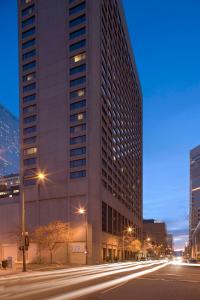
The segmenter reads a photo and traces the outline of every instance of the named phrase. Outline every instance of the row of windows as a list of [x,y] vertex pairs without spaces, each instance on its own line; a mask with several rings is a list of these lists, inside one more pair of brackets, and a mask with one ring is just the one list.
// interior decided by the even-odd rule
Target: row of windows
[[87,83],[86,82],[86,76],[84,76],[71,80],[70,81],[70,87],[73,87]]
[[22,49],[25,49],[35,45],[35,39],[31,39],[31,40],[26,41],[28,42],[22,43]]
[[81,166],[85,166],[86,164],[86,159],[78,159],[80,160],[76,160],[70,161],[70,168],[75,168]]
[[36,115],[32,115],[32,116],[27,117],[23,119],[23,123],[26,124],[32,123],[36,121],[37,117]]
[[35,34],[35,27],[32,28],[28,30],[23,32],[22,35],[22,39],[24,39],[34,34]]
[[86,28],[84,27],[82,28],[81,28],[72,32],[70,32],[69,37],[70,40],[76,38],[85,34],[86,34]]
[[70,53],[71,52],[77,50],[85,46],[86,44],[86,40],[85,39],[80,41],[79,41],[69,46]]
[[80,65],[76,67],[71,68],[70,71],[70,75],[74,75],[78,73],[83,72],[86,70],[86,64],[81,64],[83,65]]
[[69,15],[72,15],[77,13],[85,9],[86,5],[85,2],[83,2],[75,6],[70,8],[69,11]]
[[85,14],[82,15],[74,19],[69,22],[69,26],[70,28],[81,24],[85,22],[86,21],[86,17]]
[[86,137],[84,134],[83,136],[79,136],[71,138],[70,139],[70,143],[71,145],[75,144],[82,143],[86,142]]
[[29,74],[23,76],[23,81],[25,82],[30,81],[34,79],[36,74],[34,71],[33,73],[29,73]]
[[86,114],[84,111],[83,113],[79,113],[71,115],[70,117],[70,121],[73,122],[82,121],[86,119]]
[[36,49],[32,50],[28,52],[26,52],[26,53],[22,55],[22,59],[24,60],[34,57],[36,54],[36,50],[34,50]]
[[82,155],[86,154],[86,147],[82,147],[78,148],[72,149],[70,151],[70,156],[75,156]]
[[29,25],[34,24],[35,20],[35,16],[33,16],[23,21],[22,22],[22,28],[23,28]]
[[23,87],[23,91],[24,93],[27,92],[31,91],[36,88],[36,83],[31,83],[33,84],[30,84],[26,86]]
[[22,10],[22,17],[26,17],[29,16],[34,13],[35,9],[35,5],[33,5],[35,4],[31,5],[26,8]]
[[32,69],[36,67],[36,61],[33,61],[24,65],[23,66],[23,71],[31,70]]
[[84,170],[80,170],[82,171],[70,172],[70,177],[71,179],[75,179],[79,178],[86,177],[86,171]]

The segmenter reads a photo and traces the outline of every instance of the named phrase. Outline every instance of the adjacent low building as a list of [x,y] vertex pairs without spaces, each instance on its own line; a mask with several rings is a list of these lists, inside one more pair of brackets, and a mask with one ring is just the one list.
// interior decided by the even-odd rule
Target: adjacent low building
[[200,221],[193,233],[192,238],[192,243],[191,254],[192,258],[196,258],[196,259],[200,260]]

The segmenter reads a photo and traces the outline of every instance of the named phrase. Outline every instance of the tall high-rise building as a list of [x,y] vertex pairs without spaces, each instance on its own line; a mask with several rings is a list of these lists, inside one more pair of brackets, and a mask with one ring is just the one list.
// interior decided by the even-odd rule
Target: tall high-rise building
[[19,122],[15,116],[10,113],[7,109],[0,104],[0,176],[2,176],[10,174],[19,172]]
[[190,151],[190,212],[189,229],[189,233],[190,247],[191,245],[192,239],[192,235],[200,221],[200,146],[196,147]]
[[[87,213],[86,231],[87,235],[88,262],[100,262],[107,258],[111,259],[122,256],[120,240],[128,225],[134,226],[134,237],[141,239],[142,229],[142,98],[140,84],[131,47],[121,1],[113,0],[19,0],[19,47],[20,69],[21,127],[21,143],[23,147],[21,154],[21,175],[25,193],[27,217],[27,226],[34,227],[57,219],[69,222],[73,231],[73,241],[71,249],[71,261],[76,260],[78,255],[83,258],[86,237],[83,217],[76,213],[78,207],[84,207]],[[39,171],[47,174],[45,182],[37,181],[35,175]],[[130,254],[126,249],[126,256]]]

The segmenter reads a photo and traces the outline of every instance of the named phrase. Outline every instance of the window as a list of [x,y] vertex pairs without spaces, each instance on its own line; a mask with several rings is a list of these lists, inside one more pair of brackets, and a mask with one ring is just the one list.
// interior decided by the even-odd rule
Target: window
[[76,90],[70,93],[70,99],[73,99],[79,97],[85,96],[85,89],[78,89],[80,90]]
[[37,100],[36,99],[36,94],[32,94],[32,95],[27,96],[23,98],[23,102],[25,103],[29,103],[29,102]]
[[32,177],[36,175],[37,171],[36,168],[30,168],[32,169],[28,169],[24,171],[24,176],[28,177],[32,176]]
[[69,27],[73,27],[77,25],[81,24],[85,22],[86,18],[85,14],[83,15],[82,15],[74,19],[72,19],[69,23]]
[[86,159],[78,159],[80,160],[76,160],[70,161],[70,168],[78,167],[81,166],[85,166],[86,164]]
[[86,82],[86,77],[84,76],[79,78],[78,78],[70,81],[70,87],[72,87],[83,84]]
[[78,102],[70,104],[70,110],[73,110],[82,108],[86,106],[86,100],[84,100],[86,99],[82,100]]
[[37,148],[35,147],[30,147],[32,148],[24,149],[24,155],[31,155],[37,153]]
[[24,161],[24,165],[27,166],[31,165],[36,164],[37,159],[35,158],[28,158],[30,159],[25,159]]
[[77,50],[85,46],[86,44],[86,40],[82,40],[69,46],[70,52]]
[[35,136],[28,138],[24,139],[23,143],[26,144],[31,144],[36,142],[36,136]]
[[86,142],[86,137],[84,134],[83,136],[73,137],[75,138],[70,138],[70,144],[75,144],[82,143]]
[[112,209],[109,205],[108,208],[108,232],[112,234]]
[[22,44],[22,49],[26,49],[27,48],[35,45],[35,39],[32,39]]
[[85,120],[86,116],[86,113],[84,112],[85,113],[81,113],[75,114],[70,116],[70,121],[73,122],[81,121]]
[[24,114],[25,113],[32,113],[36,112],[36,105],[31,105],[26,107],[23,109]]
[[70,40],[78,37],[85,34],[86,32],[86,28],[84,27],[80,29],[72,32],[69,34],[69,38]]
[[24,82],[33,80],[35,77],[35,72],[31,73],[30,73],[24,76],[23,75],[23,80]]
[[86,129],[86,124],[83,124],[79,125],[70,127],[70,133],[77,133],[83,131],[87,130]]
[[80,147],[82,148],[71,149],[70,152],[70,156],[76,156],[86,154],[86,147]]
[[73,179],[84,177],[86,177],[86,171],[85,170],[81,170],[81,171],[74,172],[70,172],[70,178]]
[[29,18],[22,22],[22,28],[23,28],[29,25],[34,23],[35,21],[35,16],[33,16]]
[[23,60],[31,58],[34,56],[35,56],[36,52],[35,48],[34,50],[28,52],[24,54],[23,54],[22,58]]
[[36,65],[36,61],[32,61],[34,62],[31,62],[27,64],[23,65],[23,71],[26,71],[35,67]]
[[25,128],[23,129],[23,133],[26,134],[35,133],[36,131],[36,126],[32,126],[32,127]]
[[35,5],[34,4],[22,10],[22,17],[28,16],[32,14],[35,10]]
[[35,115],[28,117],[24,118],[23,122],[24,124],[28,124],[36,121],[36,115]]
[[25,177],[24,182],[24,186],[28,186],[35,185],[37,181],[37,179],[36,178],[32,178],[26,179]]
[[34,83],[30,84],[26,86],[23,87],[23,92],[27,92],[32,90],[35,89],[36,85],[37,84]]
[[86,53],[84,52],[79,54],[78,54],[72,57],[71,58],[71,62],[76,63],[86,59]]
[[22,0],[21,3],[24,4],[28,4],[32,2],[32,0]]
[[102,203],[102,231],[107,232],[107,204],[103,202]]
[[82,72],[86,70],[86,64],[85,64],[78,66],[70,69],[70,75],[72,75]]
[[35,32],[35,28],[34,27],[22,33],[22,39],[26,38],[34,34]]
[[72,15],[76,13],[81,11],[81,10],[85,9],[85,2],[83,2],[69,9],[69,15]]

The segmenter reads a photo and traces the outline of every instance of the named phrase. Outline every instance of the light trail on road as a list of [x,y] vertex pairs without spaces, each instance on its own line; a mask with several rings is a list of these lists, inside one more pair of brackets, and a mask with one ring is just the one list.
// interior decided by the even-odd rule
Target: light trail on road
[[[110,288],[116,285],[124,283],[128,280],[144,275],[150,272],[154,272],[168,264],[160,261],[151,261],[149,262],[138,262],[118,263],[92,266],[88,266],[59,270],[39,272],[32,272],[26,274],[12,275],[6,278],[0,279],[0,299],[29,299],[60,299],[75,299],[79,293],[85,295],[86,293],[90,293],[103,289]],[[118,276],[119,278],[113,280],[113,276]],[[68,298],[68,293],[72,296],[74,298]],[[63,289],[66,291],[62,294]],[[56,295],[53,298],[52,295]]]

